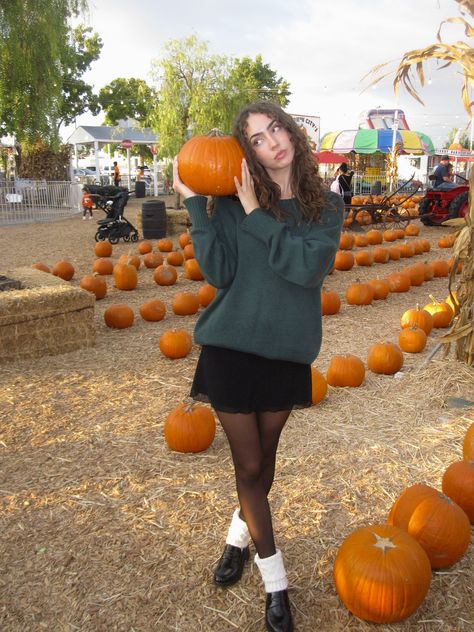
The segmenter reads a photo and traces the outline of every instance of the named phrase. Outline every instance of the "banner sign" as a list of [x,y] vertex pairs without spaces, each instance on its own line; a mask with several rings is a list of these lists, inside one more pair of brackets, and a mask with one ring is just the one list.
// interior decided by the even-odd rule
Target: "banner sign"
[[312,151],[317,152],[320,144],[320,117],[315,116],[311,116],[291,114],[292,117],[306,136]]

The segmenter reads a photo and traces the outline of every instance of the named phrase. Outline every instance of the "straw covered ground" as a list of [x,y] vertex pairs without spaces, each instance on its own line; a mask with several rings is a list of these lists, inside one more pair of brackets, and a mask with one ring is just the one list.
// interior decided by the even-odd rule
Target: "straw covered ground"
[[[202,454],[171,453],[163,440],[165,416],[186,398],[199,350],[196,344],[187,358],[173,361],[161,355],[157,342],[164,328],[193,328],[196,318],[174,316],[169,300],[177,291],[196,290],[199,283],[185,280],[180,271],[177,286],[162,288],[153,283],[151,270],[140,268],[138,289],[129,293],[116,290],[108,276],[108,296],[95,304],[96,345],[68,353],[0,365],[1,534],[0,543],[0,629],[6,632],[172,632],[257,632],[263,630],[264,595],[256,566],[248,564],[240,584],[222,591],[212,585],[212,570],[220,554],[231,513],[236,505],[231,458],[222,430],[218,427],[214,444]],[[453,408],[450,397],[474,401],[474,370],[440,353],[426,363],[442,330],[434,331],[423,354],[406,355],[403,370],[393,377],[370,374],[361,388],[329,389],[328,397],[314,408],[293,412],[283,434],[271,498],[277,542],[286,560],[297,631],[366,631],[374,628],[351,615],[337,596],[331,575],[338,546],[355,527],[384,522],[392,503],[405,487],[421,481],[440,489],[442,473],[451,462],[462,458],[462,437],[474,418],[474,407]],[[429,302],[428,295],[445,298],[448,281],[443,277],[366,307],[350,307],[343,298],[346,286],[357,278],[381,277],[414,261],[401,260],[332,274],[325,284],[343,297],[340,314],[324,317],[324,342],[315,366],[324,373],[333,354],[352,353],[365,360],[372,342],[397,341],[401,314],[409,307]],[[82,276],[92,271],[95,223],[75,218],[51,223],[1,228],[2,269],[69,259],[77,269],[71,284],[77,288]],[[465,556],[451,568],[433,573],[431,588],[420,609],[405,622],[376,627],[385,631],[472,631],[474,627],[474,548],[472,542]],[[137,313],[134,325],[126,330],[107,329],[102,314],[110,303],[129,303]],[[167,303],[167,316],[160,323],[143,322],[138,313],[139,304],[155,296]],[[424,259],[449,258],[451,252],[437,248],[437,240],[448,229],[422,226],[421,233],[433,246]],[[127,215],[133,223],[139,210],[139,199],[129,203]],[[114,248],[113,259],[130,249],[122,242]]]

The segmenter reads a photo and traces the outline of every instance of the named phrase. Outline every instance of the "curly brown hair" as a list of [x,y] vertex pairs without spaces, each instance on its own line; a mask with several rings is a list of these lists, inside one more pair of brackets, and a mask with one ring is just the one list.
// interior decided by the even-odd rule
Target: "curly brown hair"
[[261,101],[252,103],[243,108],[237,117],[234,125],[233,134],[243,148],[250,172],[254,180],[256,194],[260,207],[276,218],[281,219],[279,204],[281,197],[280,187],[269,176],[266,170],[258,161],[254,150],[246,134],[248,115],[254,113],[265,114],[287,130],[295,150],[292,166],[291,181],[292,192],[299,204],[303,222],[313,222],[319,220],[327,192],[322,179],[319,175],[317,163],[313,159],[312,153],[305,135],[291,116],[283,111],[279,105],[268,101]]

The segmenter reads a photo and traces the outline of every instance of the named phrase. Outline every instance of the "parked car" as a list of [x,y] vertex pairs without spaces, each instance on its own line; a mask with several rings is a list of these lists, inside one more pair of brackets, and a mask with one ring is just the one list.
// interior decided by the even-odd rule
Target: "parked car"
[[84,168],[74,168],[73,171],[73,175],[76,180],[77,181],[81,181],[85,179],[92,178],[90,177],[95,178],[95,169],[94,171],[90,169]]

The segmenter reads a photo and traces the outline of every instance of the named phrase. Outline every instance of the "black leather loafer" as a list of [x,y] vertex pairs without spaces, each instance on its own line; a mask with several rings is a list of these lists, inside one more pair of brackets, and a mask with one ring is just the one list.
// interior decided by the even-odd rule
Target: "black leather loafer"
[[245,563],[249,558],[249,548],[248,546],[243,549],[229,544],[226,544],[222,555],[216,567],[214,574],[214,581],[216,585],[223,587],[231,585],[237,582],[241,577]]
[[281,591],[267,593],[266,600],[266,608],[265,617],[267,630],[270,632],[294,632],[293,623],[287,589]]

